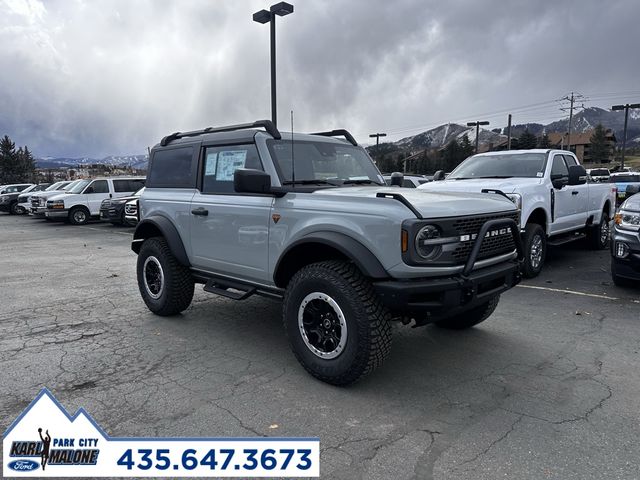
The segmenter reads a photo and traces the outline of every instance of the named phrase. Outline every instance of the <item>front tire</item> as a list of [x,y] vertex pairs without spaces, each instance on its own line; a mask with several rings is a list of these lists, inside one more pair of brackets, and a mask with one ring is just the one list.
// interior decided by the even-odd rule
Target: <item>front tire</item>
[[436,326],[446,329],[457,330],[461,330],[470,328],[486,320],[495,310],[499,302],[500,295],[496,295],[487,302],[480,305],[472,309],[452,317],[436,322]]
[[70,223],[73,225],[84,225],[89,222],[90,218],[90,214],[88,210],[84,207],[73,207],[69,212],[68,218]]
[[178,262],[171,252],[166,240],[161,237],[153,237],[144,241],[139,253],[137,263],[137,277],[139,289],[142,297],[149,310],[160,316],[168,316],[177,314],[185,310],[191,303],[194,293],[194,282],[189,269]]
[[304,368],[313,376],[330,384],[344,386],[355,382],[381,365],[389,352],[391,343],[390,314],[375,294],[371,285],[354,265],[341,261],[326,261],[305,266],[293,276],[285,292],[283,307],[283,318],[285,330],[293,353]]
[[524,251],[523,274],[526,278],[533,278],[539,275],[542,269],[546,257],[547,245],[545,232],[540,224],[531,223],[526,224],[523,242]]

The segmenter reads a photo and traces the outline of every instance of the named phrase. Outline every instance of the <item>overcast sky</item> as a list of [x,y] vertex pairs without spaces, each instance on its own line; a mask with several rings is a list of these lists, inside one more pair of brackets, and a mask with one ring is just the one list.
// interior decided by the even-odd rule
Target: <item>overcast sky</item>
[[[507,112],[514,113],[514,123],[555,121],[563,116],[556,99],[575,91],[588,97],[587,106],[610,107],[613,103],[640,102],[640,0],[591,0],[561,1],[293,0],[295,13],[277,20],[279,125],[289,131],[290,111],[294,110],[296,132],[347,127],[362,143],[369,143],[369,133],[386,132],[392,141],[450,121],[490,120],[492,128],[506,125]],[[142,153],[170,132],[270,118],[269,27],[252,22],[252,13],[273,3],[255,0],[0,0],[0,135],[8,134],[18,145],[27,145],[39,156],[101,156]]]

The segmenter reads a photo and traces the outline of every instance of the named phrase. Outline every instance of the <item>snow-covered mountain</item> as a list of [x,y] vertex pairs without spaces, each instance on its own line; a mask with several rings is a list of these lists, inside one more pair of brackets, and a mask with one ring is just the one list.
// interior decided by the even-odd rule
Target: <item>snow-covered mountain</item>
[[[476,128],[452,123],[441,125],[435,128],[400,140],[386,145],[393,145],[396,149],[411,152],[432,148],[442,148],[454,139],[460,141],[466,133],[471,143],[475,143]],[[601,124],[608,129],[613,129],[620,145],[622,143],[624,124],[624,112],[618,111],[614,112],[596,107],[591,107],[574,114],[572,132],[586,132]],[[544,132],[566,132],[568,128],[568,117],[546,125],[536,123],[520,124],[512,125],[512,136],[517,137],[526,130],[539,137]],[[640,109],[630,110],[627,131],[627,146],[640,146]],[[480,129],[479,140],[480,145],[497,144],[507,139],[505,127],[500,134],[490,130]]]
[[77,158],[55,157],[44,157],[35,159],[37,168],[77,168],[94,164],[107,165],[115,167],[129,167],[137,169],[146,169],[148,162],[148,155],[144,154],[143,155],[109,156],[99,159],[87,157]]
[[[453,123],[449,123],[440,126],[417,135],[404,138],[394,143],[398,147],[404,149],[410,149],[440,148],[445,146],[454,139],[460,141],[466,133],[470,142],[475,144],[476,132],[476,127],[468,127]],[[482,144],[497,144],[506,139],[507,137],[489,130],[480,129],[479,136],[479,142]]]

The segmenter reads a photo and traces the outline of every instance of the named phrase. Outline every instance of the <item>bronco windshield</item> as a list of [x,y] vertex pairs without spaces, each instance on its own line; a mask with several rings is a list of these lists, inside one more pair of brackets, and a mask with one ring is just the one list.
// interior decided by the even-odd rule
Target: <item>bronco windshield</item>
[[293,140],[293,149],[291,140],[268,140],[267,144],[283,184],[291,184],[293,177],[293,171],[292,152],[295,165],[295,183],[321,184],[336,185],[334,186],[361,184],[384,185],[384,182],[373,162],[362,148],[350,145],[330,142],[302,141]]
[[547,155],[544,153],[523,153],[519,154],[479,155],[468,158],[455,169],[447,178],[457,180],[483,178],[504,178],[519,177],[530,178],[543,177],[545,168]]

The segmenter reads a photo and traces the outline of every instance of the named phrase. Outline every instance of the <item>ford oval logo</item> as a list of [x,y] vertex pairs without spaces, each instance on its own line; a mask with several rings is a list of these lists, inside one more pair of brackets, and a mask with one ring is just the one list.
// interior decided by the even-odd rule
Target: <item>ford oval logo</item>
[[35,461],[29,460],[23,459],[25,460],[18,460],[10,462],[8,465],[9,468],[15,471],[33,471],[39,468],[39,464]]

